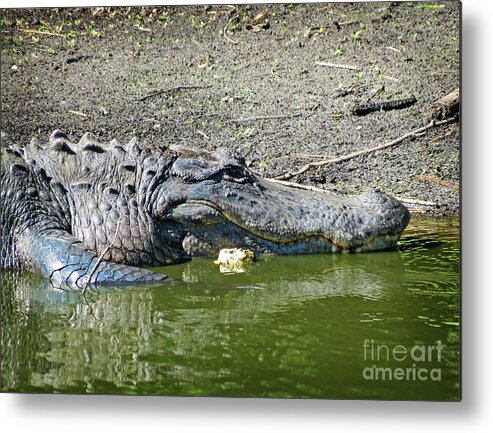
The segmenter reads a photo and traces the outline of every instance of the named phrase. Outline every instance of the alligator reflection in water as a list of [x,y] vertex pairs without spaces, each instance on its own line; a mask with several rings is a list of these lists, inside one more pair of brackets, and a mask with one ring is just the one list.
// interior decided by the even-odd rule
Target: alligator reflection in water
[[[89,293],[85,300],[79,295],[40,287],[40,281],[10,273],[1,273],[4,297],[2,381],[4,390],[164,394],[403,398],[453,398],[457,393],[458,370],[457,349],[457,327],[443,324],[457,320],[458,308],[457,239],[428,247],[411,236],[403,251],[363,255],[339,255],[288,257],[264,257],[245,274],[222,275],[211,261],[199,260],[166,269],[168,274],[185,282],[157,287]],[[438,338],[447,343],[446,381],[438,385],[415,384],[365,383],[361,378],[362,356],[361,344],[366,337],[386,343],[405,344],[420,340],[432,343]]]

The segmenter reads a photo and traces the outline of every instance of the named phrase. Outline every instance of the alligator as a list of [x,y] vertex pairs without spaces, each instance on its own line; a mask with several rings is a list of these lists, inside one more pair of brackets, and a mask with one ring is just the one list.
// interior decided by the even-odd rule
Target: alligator
[[163,146],[143,146],[135,138],[125,145],[114,140],[107,144],[100,143],[94,135],[87,133],[77,142],[72,142],[66,134],[56,129],[45,144],[35,139],[25,146],[10,145],[1,149],[0,269],[26,269],[44,276],[55,288],[83,290],[100,286],[164,281],[169,277],[148,268],[182,262],[198,256],[215,256],[223,248],[238,247],[250,250],[257,254],[292,254],[376,251],[395,247],[410,218],[408,209],[394,198],[375,190],[352,196],[342,196],[327,191],[301,190],[260,177],[247,166],[244,158],[233,151],[221,149],[212,152],[179,145]]

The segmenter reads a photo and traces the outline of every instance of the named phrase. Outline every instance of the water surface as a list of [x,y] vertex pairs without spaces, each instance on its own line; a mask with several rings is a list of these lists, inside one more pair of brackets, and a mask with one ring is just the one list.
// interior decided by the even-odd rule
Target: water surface
[[157,286],[109,290],[85,295],[52,290],[38,278],[25,273],[4,272],[0,274],[2,291],[1,360],[1,391],[168,395],[403,399],[454,400],[459,399],[459,229],[457,220],[414,219],[403,237],[398,251],[367,254],[344,254],[277,257],[263,257],[242,274],[221,274],[211,260],[203,259],[159,269],[182,282]]

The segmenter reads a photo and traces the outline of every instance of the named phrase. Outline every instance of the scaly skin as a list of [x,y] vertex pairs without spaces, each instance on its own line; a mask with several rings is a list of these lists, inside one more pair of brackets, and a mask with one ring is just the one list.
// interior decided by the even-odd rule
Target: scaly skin
[[240,156],[224,150],[210,152],[179,147],[142,149],[135,139],[125,146],[113,141],[106,146],[87,133],[77,144],[59,131],[54,131],[46,145],[33,141],[25,147],[12,147],[1,150],[1,225],[0,268],[27,268],[40,273],[57,288],[82,289],[103,284],[128,284],[165,280],[167,276],[137,267],[163,265],[180,262],[195,256],[215,256],[222,247],[245,247],[257,253],[293,254],[350,251],[371,251],[394,247],[409,220],[409,213],[403,205],[386,195],[375,191],[355,196],[343,197],[330,193],[298,190],[263,179],[248,169]]

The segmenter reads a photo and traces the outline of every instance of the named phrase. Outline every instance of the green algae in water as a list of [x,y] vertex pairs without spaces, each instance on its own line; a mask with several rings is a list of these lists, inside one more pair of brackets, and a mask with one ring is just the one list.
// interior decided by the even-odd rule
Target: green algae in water
[[[345,254],[277,257],[267,256],[252,264],[245,274],[222,275],[212,261],[203,259],[161,269],[181,282],[159,286],[109,290],[82,297],[78,294],[54,291],[38,278],[19,272],[2,272],[1,391],[168,395],[187,395],[325,398],[454,400],[460,399],[459,378],[459,237],[458,220],[414,219],[404,234],[399,251],[365,254]],[[429,360],[419,358],[420,348],[437,347],[438,341],[443,347],[438,361],[436,348]],[[430,378],[440,369],[440,381]],[[412,349],[417,360],[409,356]]]

